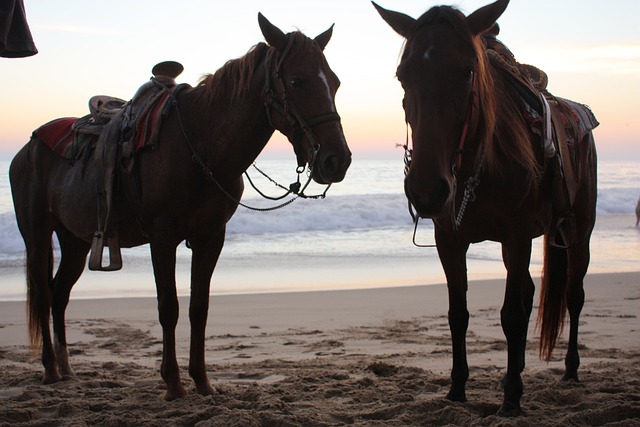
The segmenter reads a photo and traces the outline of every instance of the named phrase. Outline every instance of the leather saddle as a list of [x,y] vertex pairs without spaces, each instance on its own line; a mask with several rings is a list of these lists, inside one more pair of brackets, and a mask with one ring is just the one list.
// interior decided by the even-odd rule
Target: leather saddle
[[[153,77],[141,86],[129,102],[115,97],[100,95],[92,97],[89,102],[90,115],[86,116],[85,123],[77,125],[85,132],[96,132],[99,136],[96,144],[95,157],[97,171],[104,171],[97,174],[98,214],[98,230],[94,233],[89,260],[89,270],[114,271],[122,268],[122,258],[118,239],[117,228],[110,221],[114,201],[116,174],[123,175],[119,167],[126,163],[130,169],[133,165],[132,158],[134,152],[145,144],[155,143],[149,135],[156,135],[161,123],[161,117],[166,111],[170,92],[176,85],[175,79],[183,70],[183,65],[173,61],[166,61],[155,65],[152,70]],[[126,181],[129,188],[121,188],[129,198],[135,185],[121,176],[120,185],[124,186]],[[105,266],[104,253],[105,246],[109,249],[109,262]],[[150,127],[156,130],[146,130]]]
[[549,233],[551,245],[566,248],[573,242],[575,234],[571,211],[576,195],[576,186],[577,152],[580,141],[592,130],[600,124],[588,106],[552,95],[547,89],[548,79],[546,73],[534,66],[517,62],[514,56],[504,44],[495,38],[499,30],[483,35],[487,55],[491,64],[505,76],[506,80],[519,96],[523,108],[523,115],[533,133],[541,137],[544,154],[554,176],[551,193],[554,217]]

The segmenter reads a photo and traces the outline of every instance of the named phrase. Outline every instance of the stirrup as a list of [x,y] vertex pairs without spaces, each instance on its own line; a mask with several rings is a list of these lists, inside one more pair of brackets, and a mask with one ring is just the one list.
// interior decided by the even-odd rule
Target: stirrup
[[551,246],[561,249],[568,249],[572,244],[576,234],[575,223],[572,217],[557,218],[553,223],[549,233],[548,240]]
[[[96,231],[93,237],[89,262],[89,269],[93,271],[116,271],[121,269],[123,264],[121,253],[116,234],[107,238],[104,232]],[[109,251],[109,263],[107,266],[103,266],[102,261],[103,263],[104,247],[108,245]],[[107,240],[107,245],[105,245],[105,236]]]

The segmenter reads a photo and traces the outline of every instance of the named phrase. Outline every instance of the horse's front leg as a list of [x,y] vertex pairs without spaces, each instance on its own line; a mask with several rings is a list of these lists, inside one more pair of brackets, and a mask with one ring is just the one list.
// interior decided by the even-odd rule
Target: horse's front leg
[[446,398],[453,401],[466,402],[465,386],[469,376],[469,372],[466,354],[466,334],[469,322],[469,314],[467,306],[467,293],[468,285],[467,280],[466,255],[469,245],[457,243],[445,233],[440,233],[436,227],[436,239],[438,252],[447,280],[449,303],[448,320],[451,333],[453,362],[451,374],[452,384]]
[[532,293],[530,275],[528,271],[531,254],[531,239],[514,239],[514,241],[503,243],[502,251],[505,265],[507,269],[507,281],[504,302],[501,311],[501,322],[503,331],[507,340],[508,352],[507,372],[503,380],[504,392],[504,401],[498,413],[504,416],[517,416],[523,413],[520,402],[523,391],[523,385],[521,375],[524,368],[524,356],[530,310],[529,305]]
[[189,314],[191,326],[191,332],[189,370],[190,375],[194,381],[198,392],[203,395],[210,395],[215,393],[216,391],[209,381],[206,370],[205,355],[205,332],[208,314],[210,294],[209,296],[211,278],[224,243],[225,234],[224,230],[209,241],[190,241],[192,252],[191,285],[191,292]]
[[157,291],[159,319],[163,332],[163,354],[161,366],[161,374],[167,386],[165,400],[173,400],[185,396],[187,392],[181,382],[176,355],[176,348],[175,331],[179,314],[179,308],[176,289],[175,270],[177,244],[167,240],[151,241],[151,254]]

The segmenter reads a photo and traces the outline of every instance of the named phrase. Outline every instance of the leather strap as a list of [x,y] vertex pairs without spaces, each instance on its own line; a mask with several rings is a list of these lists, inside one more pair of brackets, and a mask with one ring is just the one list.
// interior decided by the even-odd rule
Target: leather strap
[[559,104],[555,100],[551,102],[552,121],[555,134],[556,151],[560,158],[560,165],[567,197],[569,202],[569,206],[572,206],[576,195],[575,174],[571,155],[569,149],[564,123],[563,113],[560,110]]

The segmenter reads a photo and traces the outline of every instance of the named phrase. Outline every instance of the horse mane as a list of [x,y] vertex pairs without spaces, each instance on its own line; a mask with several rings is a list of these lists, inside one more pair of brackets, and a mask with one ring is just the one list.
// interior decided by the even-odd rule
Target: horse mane
[[[213,74],[207,74],[202,77],[196,86],[200,91],[200,96],[205,103],[211,103],[218,99],[228,99],[231,107],[236,100],[243,97],[250,90],[254,75],[258,68],[265,60],[269,62],[278,59],[278,53],[276,49],[262,42],[254,46],[242,57],[230,60]],[[299,52],[310,48],[313,42],[310,38],[298,31],[287,34],[288,39],[287,43],[291,46],[286,57],[293,57]]]
[[202,100],[207,104],[213,103],[215,100],[224,99],[230,100],[231,104],[249,91],[255,73],[259,66],[264,60],[269,51],[275,51],[265,43],[259,43],[251,48],[245,55],[239,58],[230,60],[213,74],[206,74],[201,78],[196,87],[199,91]]
[[487,169],[499,172],[505,167],[512,164],[520,165],[528,172],[530,177],[538,177],[540,172],[540,165],[532,142],[530,130],[522,115],[521,102],[514,90],[510,88],[498,70],[490,65],[483,43],[478,38],[477,42],[481,47],[482,51],[478,57],[482,59],[484,76],[481,81],[486,79],[493,81],[483,87],[479,84],[479,97],[481,104],[480,110],[488,110],[493,103],[492,111],[484,114],[491,117],[495,126],[491,133],[485,132],[486,152],[485,157]]
[[[486,53],[486,48],[480,35],[474,35],[471,30],[463,13],[455,7],[449,6],[435,6],[418,18],[413,29],[413,33],[423,26],[443,22],[450,24],[475,53],[477,60],[477,68],[476,72],[478,101],[479,105],[478,111],[479,115],[477,133],[479,144],[484,146],[484,169],[488,172],[500,173],[502,169],[511,164],[518,164],[534,176],[539,175],[539,165],[530,138],[529,130],[521,115],[521,108],[515,95],[505,85],[501,77],[491,64]],[[481,150],[477,150],[476,161],[480,161]]]

